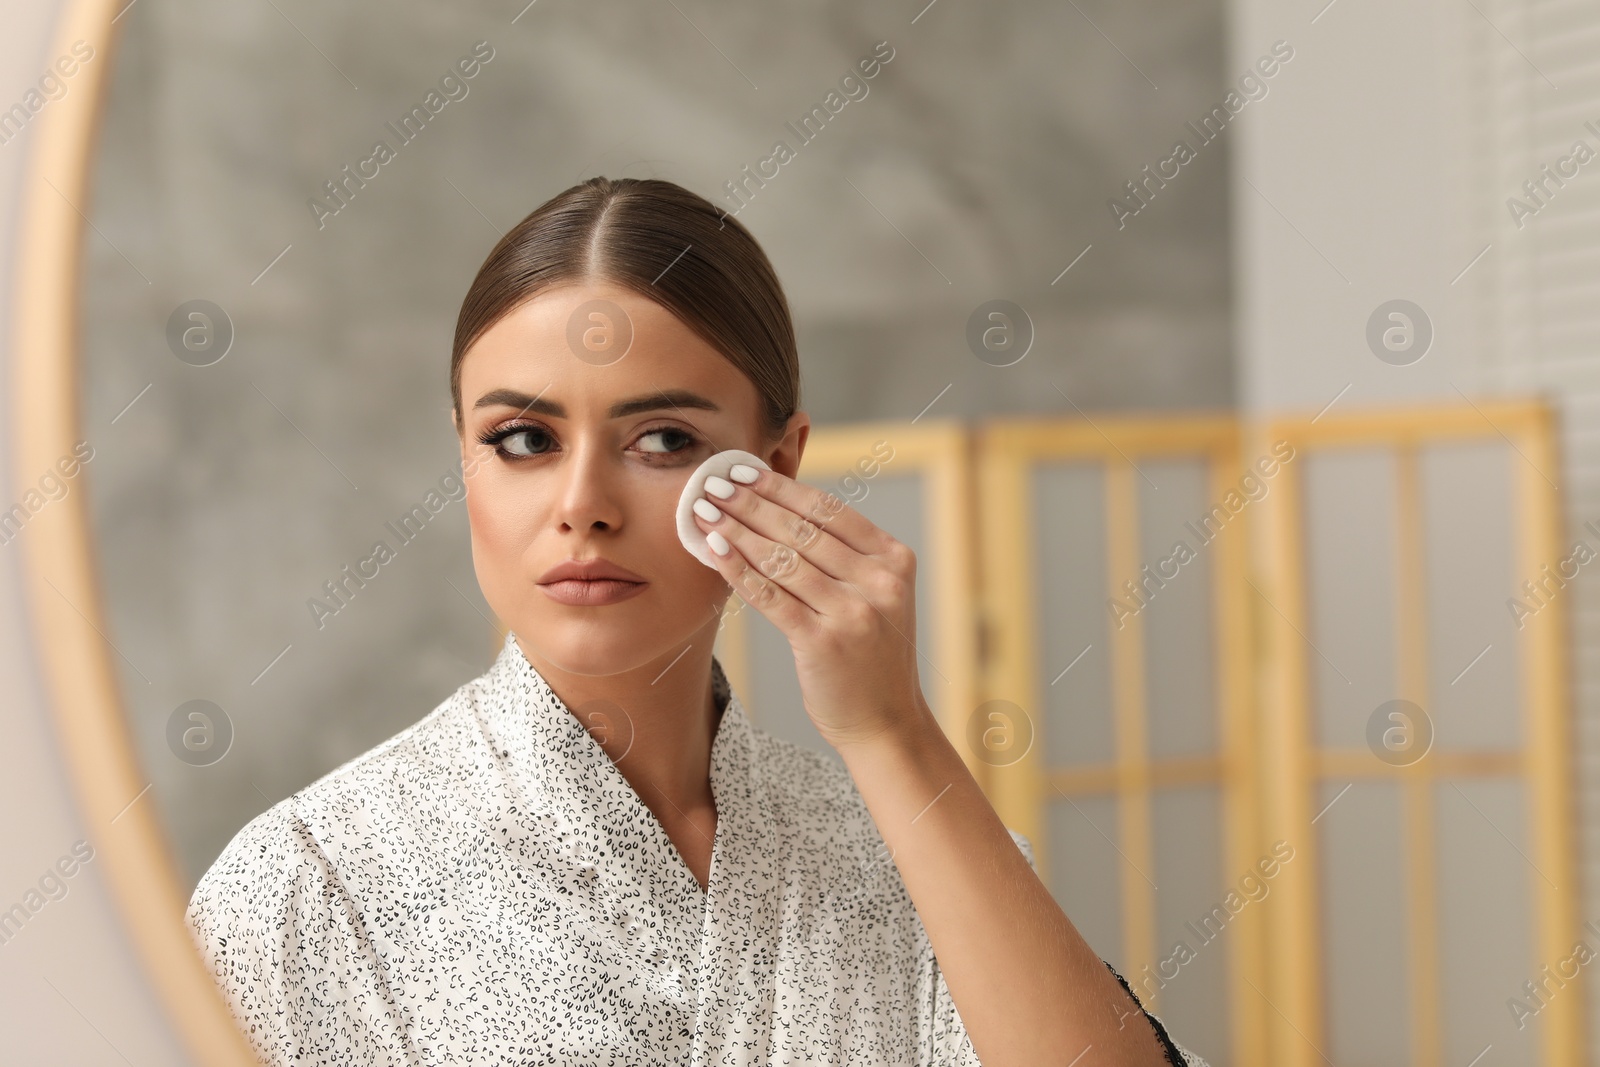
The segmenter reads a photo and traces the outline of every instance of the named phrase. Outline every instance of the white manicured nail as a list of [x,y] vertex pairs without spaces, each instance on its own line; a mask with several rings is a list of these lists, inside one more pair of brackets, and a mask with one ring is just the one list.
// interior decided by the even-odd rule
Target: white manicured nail
[[734,493],[736,487],[730,482],[720,477],[714,475],[707,478],[704,485],[706,491],[720,498],[726,499]]
[[757,480],[759,473],[758,469],[747,464],[740,463],[732,466],[729,473],[732,480],[742,483],[749,484]]
[[728,555],[730,545],[720,532],[714,530],[707,533],[707,543],[713,552],[720,556]]
[[696,514],[708,521],[717,521],[721,516],[721,511],[703,497],[695,500],[692,506]]

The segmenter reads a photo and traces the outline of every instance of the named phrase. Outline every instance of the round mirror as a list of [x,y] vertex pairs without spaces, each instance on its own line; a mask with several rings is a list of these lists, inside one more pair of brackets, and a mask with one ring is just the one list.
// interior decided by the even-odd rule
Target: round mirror
[[33,602],[80,797],[151,977],[198,1057],[209,1063],[251,1062],[188,938],[181,911],[198,877],[248,819],[412,723],[489,665],[503,634],[474,581],[446,372],[459,301],[490,246],[540,202],[591,175],[668,177],[715,201],[756,233],[781,275],[805,353],[806,408],[818,425],[988,417],[1129,405],[1172,408],[1231,404],[1224,168],[1194,166],[1165,194],[1172,210],[1137,219],[1138,241],[1116,238],[1127,221],[1105,207],[1182,111],[1154,92],[1141,66],[1176,84],[1221,77],[1220,8],[1166,16],[1160,34],[1127,21],[1118,36],[1142,36],[1139,67],[1083,30],[1079,14],[1030,3],[1002,13],[942,5],[885,15],[839,3],[826,15],[775,10],[751,21],[714,7],[520,4],[109,3],[78,0],[59,32],[63,93],[39,128],[28,198],[16,418],[20,471],[52,472],[25,535]]

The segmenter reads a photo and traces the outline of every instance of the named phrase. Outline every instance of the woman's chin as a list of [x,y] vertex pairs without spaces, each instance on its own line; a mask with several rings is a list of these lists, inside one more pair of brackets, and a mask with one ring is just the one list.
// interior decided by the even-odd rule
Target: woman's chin
[[587,676],[610,676],[641,667],[656,657],[658,645],[663,649],[674,643],[666,640],[652,627],[648,632],[612,625],[575,625],[569,628],[545,628],[533,645],[536,652],[553,667],[568,674]]
[[[663,666],[682,653],[686,644],[714,639],[720,616],[732,592],[718,574],[708,571],[672,587],[653,581],[643,594],[601,606],[575,606],[551,602],[521,606],[529,624],[526,629],[513,626],[525,651],[555,669],[569,674],[599,677],[619,674],[658,662]],[[702,611],[688,610],[694,602],[702,604]],[[543,599],[546,595],[541,589],[534,594]]]

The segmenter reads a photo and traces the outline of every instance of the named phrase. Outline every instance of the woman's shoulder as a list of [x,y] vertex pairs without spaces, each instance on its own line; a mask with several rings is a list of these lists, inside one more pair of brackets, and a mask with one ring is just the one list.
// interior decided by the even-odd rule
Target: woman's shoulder
[[362,753],[350,758],[248,820],[225,846],[200,879],[191,900],[190,913],[202,909],[225,912],[249,905],[280,910],[288,899],[305,894],[307,880],[324,881],[340,868],[340,852],[353,840],[370,839],[374,831],[402,829],[401,823],[413,823],[442,801],[439,782],[464,772],[461,756],[469,734],[475,680],[462,685],[424,717]]
[[[364,899],[361,884],[351,885],[352,867],[319,827],[319,799],[347,787],[384,758],[375,750],[255,816],[240,829],[198,881],[184,914],[194,943],[260,1058],[273,1063],[301,1062],[302,1052],[311,1047],[318,1062],[334,1062],[334,1048],[382,1049],[391,1062],[401,1062],[404,1040],[394,1027],[398,1018],[384,962],[375,948],[369,923],[385,902]],[[340,996],[322,1002],[318,990],[343,990]]]

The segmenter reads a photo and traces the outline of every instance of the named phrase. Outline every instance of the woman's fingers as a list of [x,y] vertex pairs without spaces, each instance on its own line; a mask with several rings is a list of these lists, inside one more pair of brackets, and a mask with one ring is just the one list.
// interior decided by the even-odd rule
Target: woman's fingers
[[[714,479],[707,482],[707,494],[716,506],[734,515],[740,522],[770,540],[797,551],[822,572],[841,581],[857,581],[871,564],[866,558],[885,552],[893,539],[838,497],[771,471],[736,464],[732,472],[733,480]],[[739,474],[756,476],[757,481],[740,483]]]
[[[834,581],[814,566],[793,548],[774,541],[750,528],[717,500],[715,505],[721,513],[716,520],[708,520],[700,507],[696,509],[696,522],[705,530],[719,570],[745,601],[763,611],[783,628],[782,620],[774,611],[796,625],[810,625],[816,616],[825,612]],[[729,546],[726,554],[718,553],[718,536]]]

